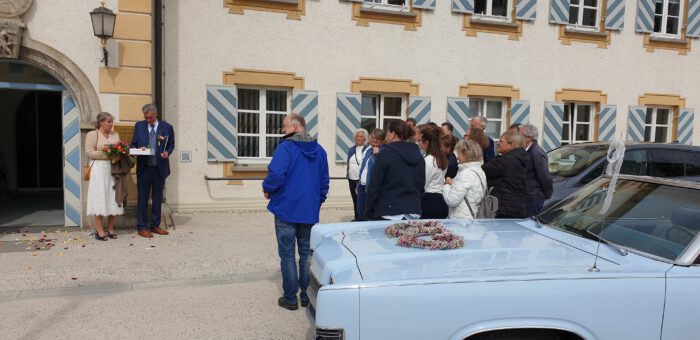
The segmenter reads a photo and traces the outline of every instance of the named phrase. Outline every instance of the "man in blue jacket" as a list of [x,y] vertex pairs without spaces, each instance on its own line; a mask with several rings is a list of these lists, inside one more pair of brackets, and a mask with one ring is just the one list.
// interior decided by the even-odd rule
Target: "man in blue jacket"
[[[281,268],[284,295],[278,299],[278,306],[295,311],[298,307],[297,294],[300,290],[301,307],[307,307],[309,300],[306,292],[309,282],[309,274],[307,262],[310,251],[310,228],[319,221],[319,213],[321,205],[326,199],[329,188],[329,177],[326,151],[306,132],[306,123],[302,116],[293,113],[286,116],[283,122],[283,133],[286,134],[275,151],[268,167],[268,174],[262,185],[265,198],[269,199],[268,210],[275,215],[275,226],[278,245],[278,253],[281,259]],[[299,258],[298,269],[295,260],[295,241],[298,247]]]

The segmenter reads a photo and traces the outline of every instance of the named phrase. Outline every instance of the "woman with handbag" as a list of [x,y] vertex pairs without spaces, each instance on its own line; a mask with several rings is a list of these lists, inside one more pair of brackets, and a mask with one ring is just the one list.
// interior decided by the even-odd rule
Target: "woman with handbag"
[[455,148],[459,165],[457,174],[455,178],[447,178],[443,187],[443,196],[445,201],[449,208],[449,218],[453,219],[458,218],[475,218],[485,192],[486,184],[486,176],[481,167],[483,159],[482,148],[478,143],[472,140],[468,140],[458,142]]
[[[89,179],[89,184],[87,206],[87,215],[95,215],[95,239],[103,241],[107,241],[109,238],[116,239],[117,235],[114,232],[114,227],[115,215],[123,215],[123,208],[118,205],[115,198],[115,181],[112,175],[111,162],[103,150],[105,146],[120,141],[119,135],[113,130],[114,117],[105,111],[97,115],[96,130],[88,132],[86,136],[86,154],[91,163],[85,175],[86,179]],[[107,216],[108,226],[106,234],[102,225],[104,216]]]

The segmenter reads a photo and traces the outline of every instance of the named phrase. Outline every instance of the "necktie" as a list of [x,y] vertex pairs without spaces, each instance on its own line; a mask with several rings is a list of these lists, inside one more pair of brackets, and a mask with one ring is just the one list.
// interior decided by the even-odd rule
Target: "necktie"
[[[150,126],[149,139],[149,146],[152,150],[156,151],[156,134],[155,127],[152,123]],[[149,156],[148,164],[151,166],[157,166],[157,159],[155,155],[151,156]]]

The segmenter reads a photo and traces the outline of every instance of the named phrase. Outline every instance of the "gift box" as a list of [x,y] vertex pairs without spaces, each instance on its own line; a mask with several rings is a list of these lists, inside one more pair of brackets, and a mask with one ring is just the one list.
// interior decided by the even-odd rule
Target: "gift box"
[[150,148],[130,148],[129,151],[130,155],[139,156],[146,156],[155,155],[155,150]]

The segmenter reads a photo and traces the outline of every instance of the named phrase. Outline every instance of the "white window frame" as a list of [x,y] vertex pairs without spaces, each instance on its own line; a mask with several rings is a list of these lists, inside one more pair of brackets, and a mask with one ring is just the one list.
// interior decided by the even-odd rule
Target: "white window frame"
[[[574,30],[591,31],[599,31],[601,18],[600,19],[601,11],[601,6],[602,0],[597,0],[597,4],[596,7],[588,6],[585,5],[585,0],[579,0],[579,4],[577,5],[570,4],[570,7],[578,7],[578,16],[577,20],[575,24],[569,24],[566,26]],[[591,9],[595,7],[596,13],[595,26],[587,26],[582,24],[583,18],[584,9]]]
[[[648,126],[651,130],[650,136],[649,140],[644,139],[644,141],[649,142],[655,142],[656,127],[667,127],[668,131],[666,140],[659,143],[671,143],[673,136],[673,121],[674,109],[673,107],[659,106],[647,106],[647,118],[650,113],[650,109],[652,116],[650,124],[644,123],[645,132]],[[657,124],[656,121],[657,113],[659,109],[668,110],[668,124]]]
[[374,9],[378,9],[386,11],[405,12],[410,11],[411,0],[404,0],[404,5],[399,5],[389,4],[387,0],[363,0],[362,6],[365,8]]
[[362,122],[362,119],[375,119],[377,123],[376,128],[384,129],[383,122],[385,118],[384,111],[385,98],[400,98],[401,100],[400,116],[397,117],[393,116],[386,117],[386,119],[390,119],[405,120],[407,117],[407,96],[404,94],[391,93],[369,92],[362,92],[362,95],[375,96],[379,96],[378,106],[375,110],[375,115],[371,116],[365,115],[361,111],[360,122]]
[[507,0],[507,7],[506,16],[498,16],[492,14],[493,10],[493,0],[486,0],[486,13],[482,14],[474,13],[473,16],[478,19],[498,21],[504,21],[508,22],[511,21],[512,5],[513,7],[512,0]]
[[[259,157],[237,157],[237,163],[244,164],[268,164],[272,157],[266,157],[266,137],[280,137],[284,136],[281,131],[277,134],[267,133],[267,119],[266,119],[268,112],[275,114],[287,114],[291,112],[291,91],[289,88],[279,87],[257,86],[238,86],[238,90],[258,90],[260,94],[259,97],[259,110],[254,110],[238,109],[239,116],[241,112],[258,113],[259,125],[259,133],[241,133],[240,126],[239,129],[238,137],[253,136],[259,138],[258,151]],[[266,97],[269,90],[286,92],[286,111],[268,111]]]
[[[652,36],[664,37],[677,38],[681,36],[683,26],[684,10],[684,5],[685,5],[683,0],[679,0],[679,7],[678,24],[677,28],[679,33],[667,33],[666,31],[668,15],[668,9],[670,2],[669,0],[663,0],[663,9],[661,17],[662,19],[661,28],[661,32],[652,32]],[[654,11],[652,20],[655,21],[656,13],[654,6]],[[654,5],[656,5],[656,1],[654,1]]]
[[[596,107],[596,103],[590,102],[576,102],[568,101],[564,103],[566,111],[566,107],[573,104],[574,108],[570,113],[568,121],[562,120],[562,130],[564,127],[564,123],[569,124],[569,140],[563,140],[563,129],[562,132],[562,136],[560,137],[561,145],[567,145],[579,143],[592,142],[595,125]],[[590,106],[589,122],[578,122],[577,119],[579,112],[579,106]],[[587,140],[576,140],[577,132],[577,125],[589,125]]]
[[[479,116],[486,117],[489,123],[497,121],[500,122],[500,132],[501,134],[506,131],[506,115],[508,111],[507,108],[507,97],[487,97],[469,96],[469,100],[470,114],[472,111],[472,105],[471,101],[473,100],[482,101],[481,110],[475,115]],[[487,116],[486,112],[487,106],[487,101],[497,102],[501,102],[501,118],[499,119],[492,118]],[[501,136],[488,136],[497,141]]]

